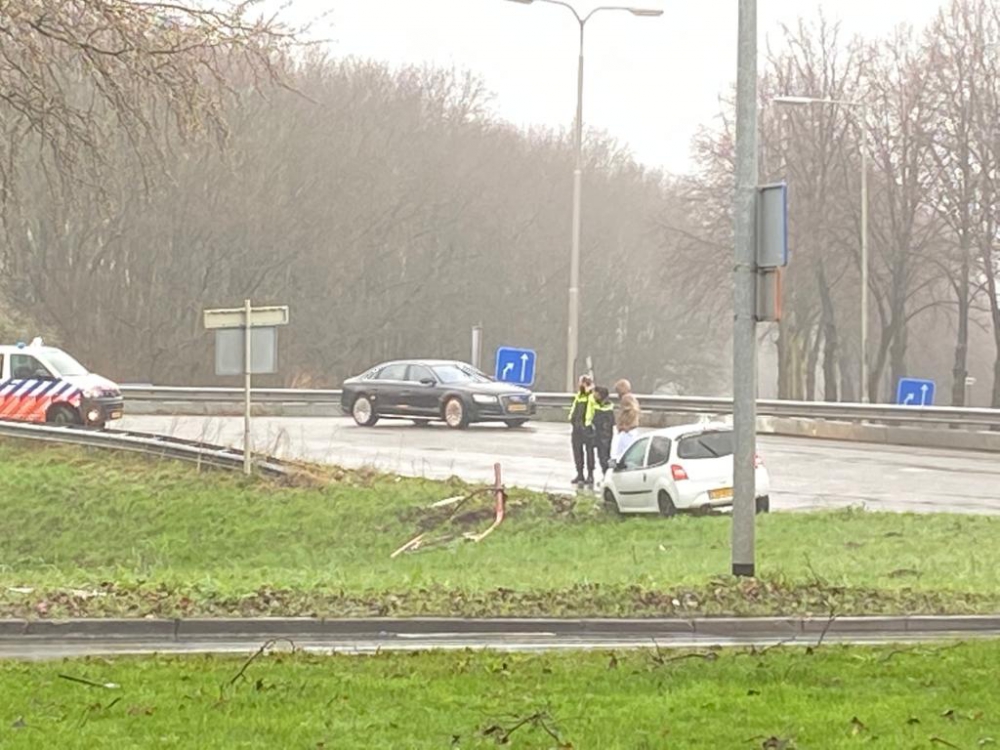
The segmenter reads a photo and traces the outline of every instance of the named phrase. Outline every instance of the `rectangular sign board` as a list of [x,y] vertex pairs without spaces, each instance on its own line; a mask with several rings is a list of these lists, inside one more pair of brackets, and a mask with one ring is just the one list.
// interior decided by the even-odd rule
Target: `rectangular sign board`
[[780,268],[788,265],[788,232],[787,187],[784,183],[759,187],[757,195],[757,233],[756,261],[758,267],[763,269]]
[[[209,329],[224,329],[243,328],[245,324],[245,308],[235,308],[231,309],[204,310],[204,328]],[[253,307],[251,314],[251,327],[270,327],[287,325],[289,321],[289,308],[285,306],[273,306],[269,307]]]
[[[220,328],[215,331],[215,371],[217,376],[232,376],[245,374],[245,330],[241,328]],[[251,374],[272,374],[277,372],[277,331],[276,327],[258,328],[251,328]]]
[[536,354],[533,350],[509,347],[500,347],[496,354],[495,379],[498,381],[526,387],[530,387],[534,384],[536,372]]
[[933,406],[935,397],[935,384],[933,380],[910,378],[900,378],[898,383],[896,405],[918,407]]

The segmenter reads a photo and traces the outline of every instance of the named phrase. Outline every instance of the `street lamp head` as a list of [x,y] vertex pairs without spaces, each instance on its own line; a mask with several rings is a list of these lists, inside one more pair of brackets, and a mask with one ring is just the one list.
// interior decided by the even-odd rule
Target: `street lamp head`
[[[658,17],[663,15],[663,10],[659,9],[628,8],[629,12],[636,16],[643,17]],[[522,1],[524,0],[517,0]]]
[[776,97],[772,100],[775,104],[799,106],[812,104],[822,100],[812,97],[784,95]]

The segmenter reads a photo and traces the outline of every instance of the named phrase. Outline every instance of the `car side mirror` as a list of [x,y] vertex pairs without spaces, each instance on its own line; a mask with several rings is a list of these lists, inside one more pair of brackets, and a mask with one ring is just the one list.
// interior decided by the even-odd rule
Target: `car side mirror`
[[608,464],[610,471],[617,471],[620,465],[618,459],[610,459]]
[[430,387],[436,385],[436,381],[432,378],[423,378],[419,381],[421,385]]

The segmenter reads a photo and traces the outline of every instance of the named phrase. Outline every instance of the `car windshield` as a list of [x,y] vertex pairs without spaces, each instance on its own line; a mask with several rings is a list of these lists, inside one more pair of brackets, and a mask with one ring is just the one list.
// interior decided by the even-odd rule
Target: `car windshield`
[[54,372],[56,374],[62,377],[77,377],[89,374],[88,370],[71,356],[59,349],[47,349],[43,352],[45,361]]
[[433,366],[432,369],[435,375],[440,382],[445,384],[466,383],[483,383],[490,382],[490,378],[470,367],[465,367],[455,364]]
[[726,431],[708,432],[683,438],[678,445],[678,457],[682,459],[702,459],[726,457],[732,455],[733,447],[732,432]]

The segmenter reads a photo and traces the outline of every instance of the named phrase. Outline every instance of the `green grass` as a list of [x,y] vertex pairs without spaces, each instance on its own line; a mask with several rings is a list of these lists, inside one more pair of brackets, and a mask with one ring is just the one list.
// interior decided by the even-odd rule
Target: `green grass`
[[[603,750],[758,748],[990,748],[1000,740],[1000,693],[994,668],[1000,660],[1000,641],[933,647],[872,648],[825,645],[811,652],[801,649],[678,653],[642,651],[527,655],[480,652],[385,653],[372,657],[271,654],[254,660],[234,683],[247,658],[189,657],[90,659],[49,663],[0,663],[0,744],[5,748],[325,748],[337,750],[379,748],[486,748],[502,746],[517,748],[599,748]],[[66,680],[62,675],[119,686],[108,690]]]
[[[432,518],[429,503],[468,491],[465,486],[338,470],[297,487],[196,469],[185,464],[0,441],[0,616],[260,614],[373,615],[439,614],[626,615],[805,613],[1000,612],[1000,519],[980,516],[875,514],[858,511],[761,516],[758,520],[758,580],[728,578],[730,521],[727,517],[615,518],[586,501],[512,491],[508,520],[480,544],[459,539],[390,560],[390,555]],[[446,532],[479,531],[489,525],[490,499],[472,500]]]

